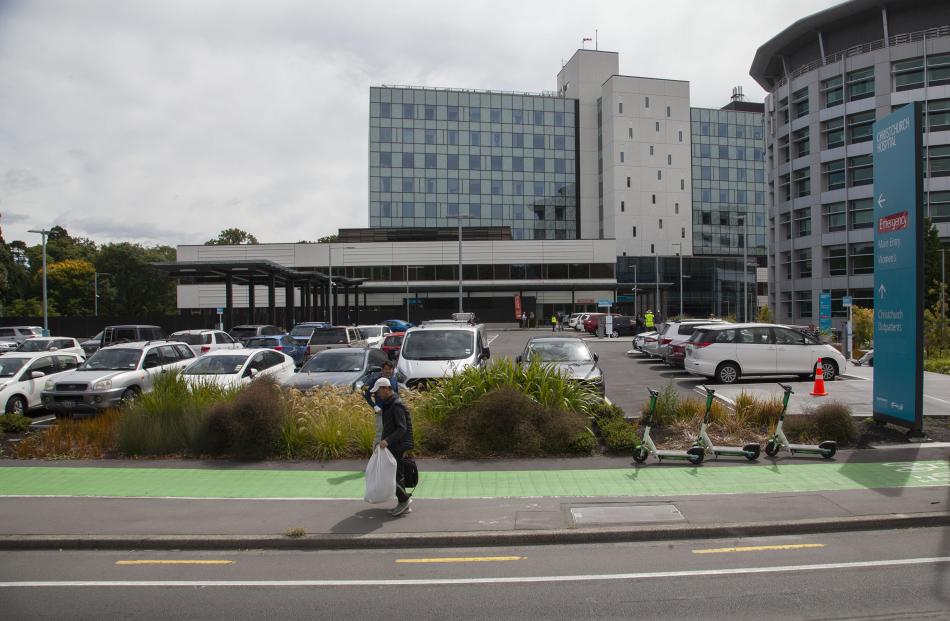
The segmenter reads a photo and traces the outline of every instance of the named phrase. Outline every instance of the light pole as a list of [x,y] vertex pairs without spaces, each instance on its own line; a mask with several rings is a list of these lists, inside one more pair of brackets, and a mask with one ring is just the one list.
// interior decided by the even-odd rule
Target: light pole
[[743,321],[749,322],[748,313],[747,279],[747,244],[747,217],[742,217],[743,231],[743,310]]
[[42,289],[43,295],[43,307],[44,329],[44,333],[48,335],[48,305],[47,282],[47,238],[51,231],[44,229],[39,230],[29,230],[28,232],[39,234],[42,236],[43,270],[43,285]]
[[462,271],[463,267],[462,260],[462,216],[460,210],[457,217],[458,223],[458,312],[463,313],[463,278]]
[[660,275],[659,268],[659,258],[658,253],[655,257],[655,269],[656,273],[655,292],[655,299],[656,313],[659,314],[659,299],[660,294],[659,291]]
[[100,275],[105,276],[111,276],[114,274],[102,272],[94,272],[94,316],[98,317],[98,301],[99,297],[98,290],[98,278]]
[[329,310],[328,317],[328,324],[333,325],[333,309],[335,300],[334,291],[334,285],[332,273],[333,268],[332,261],[332,242],[328,242],[328,272],[329,270],[328,305]]
[[633,290],[634,298],[633,302],[634,310],[634,314],[635,318],[639,316],[638,308],[637,303],[638,281],[637,270],[638,266],[637,263],[633,263],[634,275],[634,286]]
[[683,315],[683,266],[682,243],[673,243],[672,246],[678,247],[679,265],[679,315],[681,319]]

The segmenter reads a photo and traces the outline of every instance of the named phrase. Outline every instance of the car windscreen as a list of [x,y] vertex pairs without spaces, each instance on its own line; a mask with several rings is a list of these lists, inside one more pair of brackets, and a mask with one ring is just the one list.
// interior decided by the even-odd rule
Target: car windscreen
[[250,339],[245,343],[245,347],[250,348],[271,348],[277,346],[279,343],[277,339],[271,338],[261,338],[259,337]]
[[322,352],[317,354],[308,361],[301,370],[301,373],[344,372],[354,372],[361,371],[363,367],[364,353],[360,351],[353,351],[338,350]]
[[185,343],[189,345],[195,345],[210,344],[210,335],[208,334],[183,333],[174,333],[168,338],[171,340]]
[[294,337],[310,337],[317,328],[316,326],[302,326],[298,325],[291,330],[290,335]]
[[382,326],[369,326],[367,327],[360,327],[357,329],[360,337],[362,339],[376,338],[382,336]]
[[229,333],[230,336],[237,339],[245,338],[253,336],[257,336],[257,327],[234,327]]
[[313,332],[310,339],[310,343],[318,345],[339,344],[347,344],[346,328],[338,328],[318,329]]
[[528,361],[537,361],[545,363],[552,362],[566,362],[571,363],[584,362],[589,363],[593,361],[588,349],[584,343],[573,341],[542,341],[531,343],[528,347]]
[[22,332],[31,334],[34,336],[43,336],[43,332],[42,328],[28,328],[30,329],[22,330]]
[[184,372],[187,375],[227,375],[239,373],[247,359],[247,355],[223,355],[217,356],[211,355],[207,355],[200,358],[189,366]]
[[81,370],[128,370],[136,368],[142,355],[142,350],[110,347],[101,349],[94,354],[83,364],[78,368]]
[[467,330],[427,330],[407,334],[400,355],[404,358],[412,360],[452,360],[470,358],[474,350],[474,333]]
[[392,347],[396,347],[401,346],[404,336],[402,335],[398,335],[394,336],[388,336],[385,340],[383,344],[385,346]]
[[30,361],[30,358],[16,358],[5,356],[0,357],[0,378],[11,377],[17,373],[26,363]]
[[18,351],[25,352],[36,352],[47,351],[50,347],[53,341],[33,339],[28,339],[19,346]]

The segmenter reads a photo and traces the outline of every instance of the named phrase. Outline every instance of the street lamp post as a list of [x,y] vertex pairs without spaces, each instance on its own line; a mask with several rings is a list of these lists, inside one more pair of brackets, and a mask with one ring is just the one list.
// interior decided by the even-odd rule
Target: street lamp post
[[660,297],[659,286],[660,281],[659,262],[659,258],[658,253],[655,257],[655,269],[656,273],[655,292],[655,299],[656,313],[659,313],[659,301]]
[[44,229],[39,230],[29,230],[28,232],[39,234],[42,236],[43,270],[43,284],[42,288],[43,296],[43,307],[44,333],[48,335],[48,303],[47,280],[47,238],[51,231]]
[[458,312],[463,313],[463,287],[462,264],[462,217],[460,212],[458,215]]
[[749,322],[748,311],[747,278],[747,269],[748,265],[747,254],[747,218],[743,217],[742,221],[743,227],[743,319],[745,322]]
[[682,243],[673,243],[672,246],[678,247],[679,263],[679,315],[682,319],[684,310],[683,303],[683,264]]
[[99,297],[98,290],[98,276],[111,276],[114,274],[102,272],[94,272],[94,316],[98,317],[98,301]]
[[334,291],[332,256],[332,242],[328,242],[328,269],[329,273],[328,300],[327,299],[329,311],[328,316],[328,324],[333,325],[333,309],[335,300]]

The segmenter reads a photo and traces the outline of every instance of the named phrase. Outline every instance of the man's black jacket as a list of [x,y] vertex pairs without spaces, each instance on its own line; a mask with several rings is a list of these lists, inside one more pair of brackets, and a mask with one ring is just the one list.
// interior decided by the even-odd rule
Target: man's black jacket
[[394,453],[407,451],[413,447],[412,421],[408,410],[398,396],[394,395],[392,399],[383,406],[382,413],[382,438],[386,440],[389,450]]

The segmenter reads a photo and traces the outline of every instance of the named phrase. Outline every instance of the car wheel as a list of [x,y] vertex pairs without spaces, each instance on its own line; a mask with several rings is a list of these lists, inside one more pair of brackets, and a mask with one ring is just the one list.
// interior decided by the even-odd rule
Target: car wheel
[[8,401],[5,408],[5,412],[8,413],[20,415],[26,415],[27,409],[27,404],[24,398],[20,396],[13,396]]
[[716,371],[716,378],[720,383],[727,384],[735,384],[739,379],[740,375],[740,371],[738,367],[735,363],[727,362],[721,364]]
[[129,405],[133,403],[139,396],[139,392],[134,388],[127,388],[122,394],[120,401],[121,405]]
[[838,373],[838,369],[837,365],[835,361],[830,359],[823,359],[822,362],[823,377],[825,381],[832,381],[836,379]]

